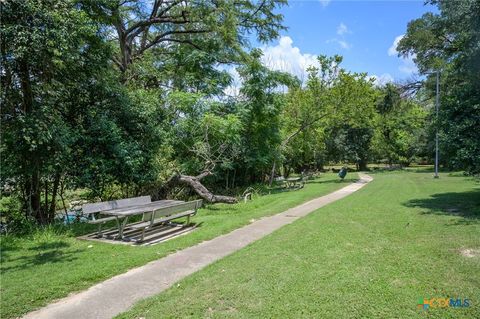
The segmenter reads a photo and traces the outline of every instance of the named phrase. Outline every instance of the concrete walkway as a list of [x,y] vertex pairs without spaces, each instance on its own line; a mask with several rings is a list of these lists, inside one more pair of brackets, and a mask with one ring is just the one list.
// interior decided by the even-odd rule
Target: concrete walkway
[[372,180],[371,176],[360,174],[360,180],[332,193],[315,199],[273,216],[263,218],[232,232],[183,250],[129,271],[98,284],[82,292],[72,295],[31,313],[27,314],[24,318],[31,318],[40,319],[67,318],[71,319],[78,318],[111,318],[127,310],[140,300],[157,294],[172,286],[175,282],[236,251],[286,225],[328,204],[347,196],[356,191]]

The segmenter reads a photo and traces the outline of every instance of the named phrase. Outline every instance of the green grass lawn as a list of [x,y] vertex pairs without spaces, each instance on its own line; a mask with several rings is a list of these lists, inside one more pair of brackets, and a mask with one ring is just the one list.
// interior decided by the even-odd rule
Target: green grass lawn
[[[187,317],[228,318],[480,318],[480,184],[474,180],[458,175],[441,174],[441,179],[433,180],[431,172],[405,172],[373,173],[375,180],[359,191],[346,198],[322,208],[306,217],[284,227],[270,235],[186,278],[164,293],[141,302],[119,318],[183,318]],[[421,310],[416,306],[420,298],[470,298],[470,308],[440,308]],[[469,258],[461,254],[472,248]]]
[[255,196],[253,201],[234,205],[218,204],[203,209],[191,220],[201,225],[194,232],[157,245],[146,247],[135,247],[78,240],[71,234],[60,233],[53,231],[41,231],[25,238],[1,237],[1,318],[12,318],[47,304],[55,299],[67,296],[71,292],[78,291],[132,268],[162,257],[172,252],[218,236],[249,223],[251,220],[281,212],[316,197],[320,196],[347,185],[358,176],[350,172],[348,180],[341,182],[335,174],[323,174],[321,178],[308,183],[304,189],[275,193],[263,196]]

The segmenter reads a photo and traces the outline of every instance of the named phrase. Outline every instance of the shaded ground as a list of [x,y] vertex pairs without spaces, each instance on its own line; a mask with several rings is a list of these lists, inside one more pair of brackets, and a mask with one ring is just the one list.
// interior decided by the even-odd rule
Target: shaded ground
[[476,189],[463,192],[450,192],[433,194],[427,198],[412,199],[404,204],[408,207],[422,208],[422,214],[431,214],[463,217],[460,219],[455,219],[455,223],[460,224],[472,224],[480,222],[480,189]]

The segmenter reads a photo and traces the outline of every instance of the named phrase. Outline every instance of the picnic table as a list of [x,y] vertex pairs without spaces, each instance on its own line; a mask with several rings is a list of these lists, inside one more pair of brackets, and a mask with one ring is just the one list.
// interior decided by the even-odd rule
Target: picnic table
[[287,185],[288,188],[292,188],[296,186],[297,184],[298,183],[302,181],[302,177],[292,177],[290,178],[286,178],[285,181]]
[[129,216],[143,215],[143,220],[147,220],[146,215],[149,214],[153,214],[157,211],[168,208],[180,205],[185,203],[184,201],[172,200],[159,200],[151,203],[129,206],[106,210],[102,210],[101,214],[113,216],[117,218],[117,224],[119,232],[119,238],[124,239],[123,233],[127,224]]

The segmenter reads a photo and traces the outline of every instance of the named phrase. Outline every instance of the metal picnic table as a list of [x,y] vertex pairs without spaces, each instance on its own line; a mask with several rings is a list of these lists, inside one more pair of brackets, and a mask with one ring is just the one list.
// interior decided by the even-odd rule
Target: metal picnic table
[[[119,238],[124,239],[123,233],[128,221],[129,216],[139,215],[147,213],[154,213],[155,211],[185,203],[184,201],[172,200],[161,200],[146,204],[129,206],[125,207],[101,211],[101,214],[109,215],[117,217],[117,224],[119,232]],[[119,220],[123,218],[123,221]]]
[[286,184],[287,182],[287,187],[295,187],[297,183],[301,181],[302,178],[300,177],[293,177],[285,179]]

